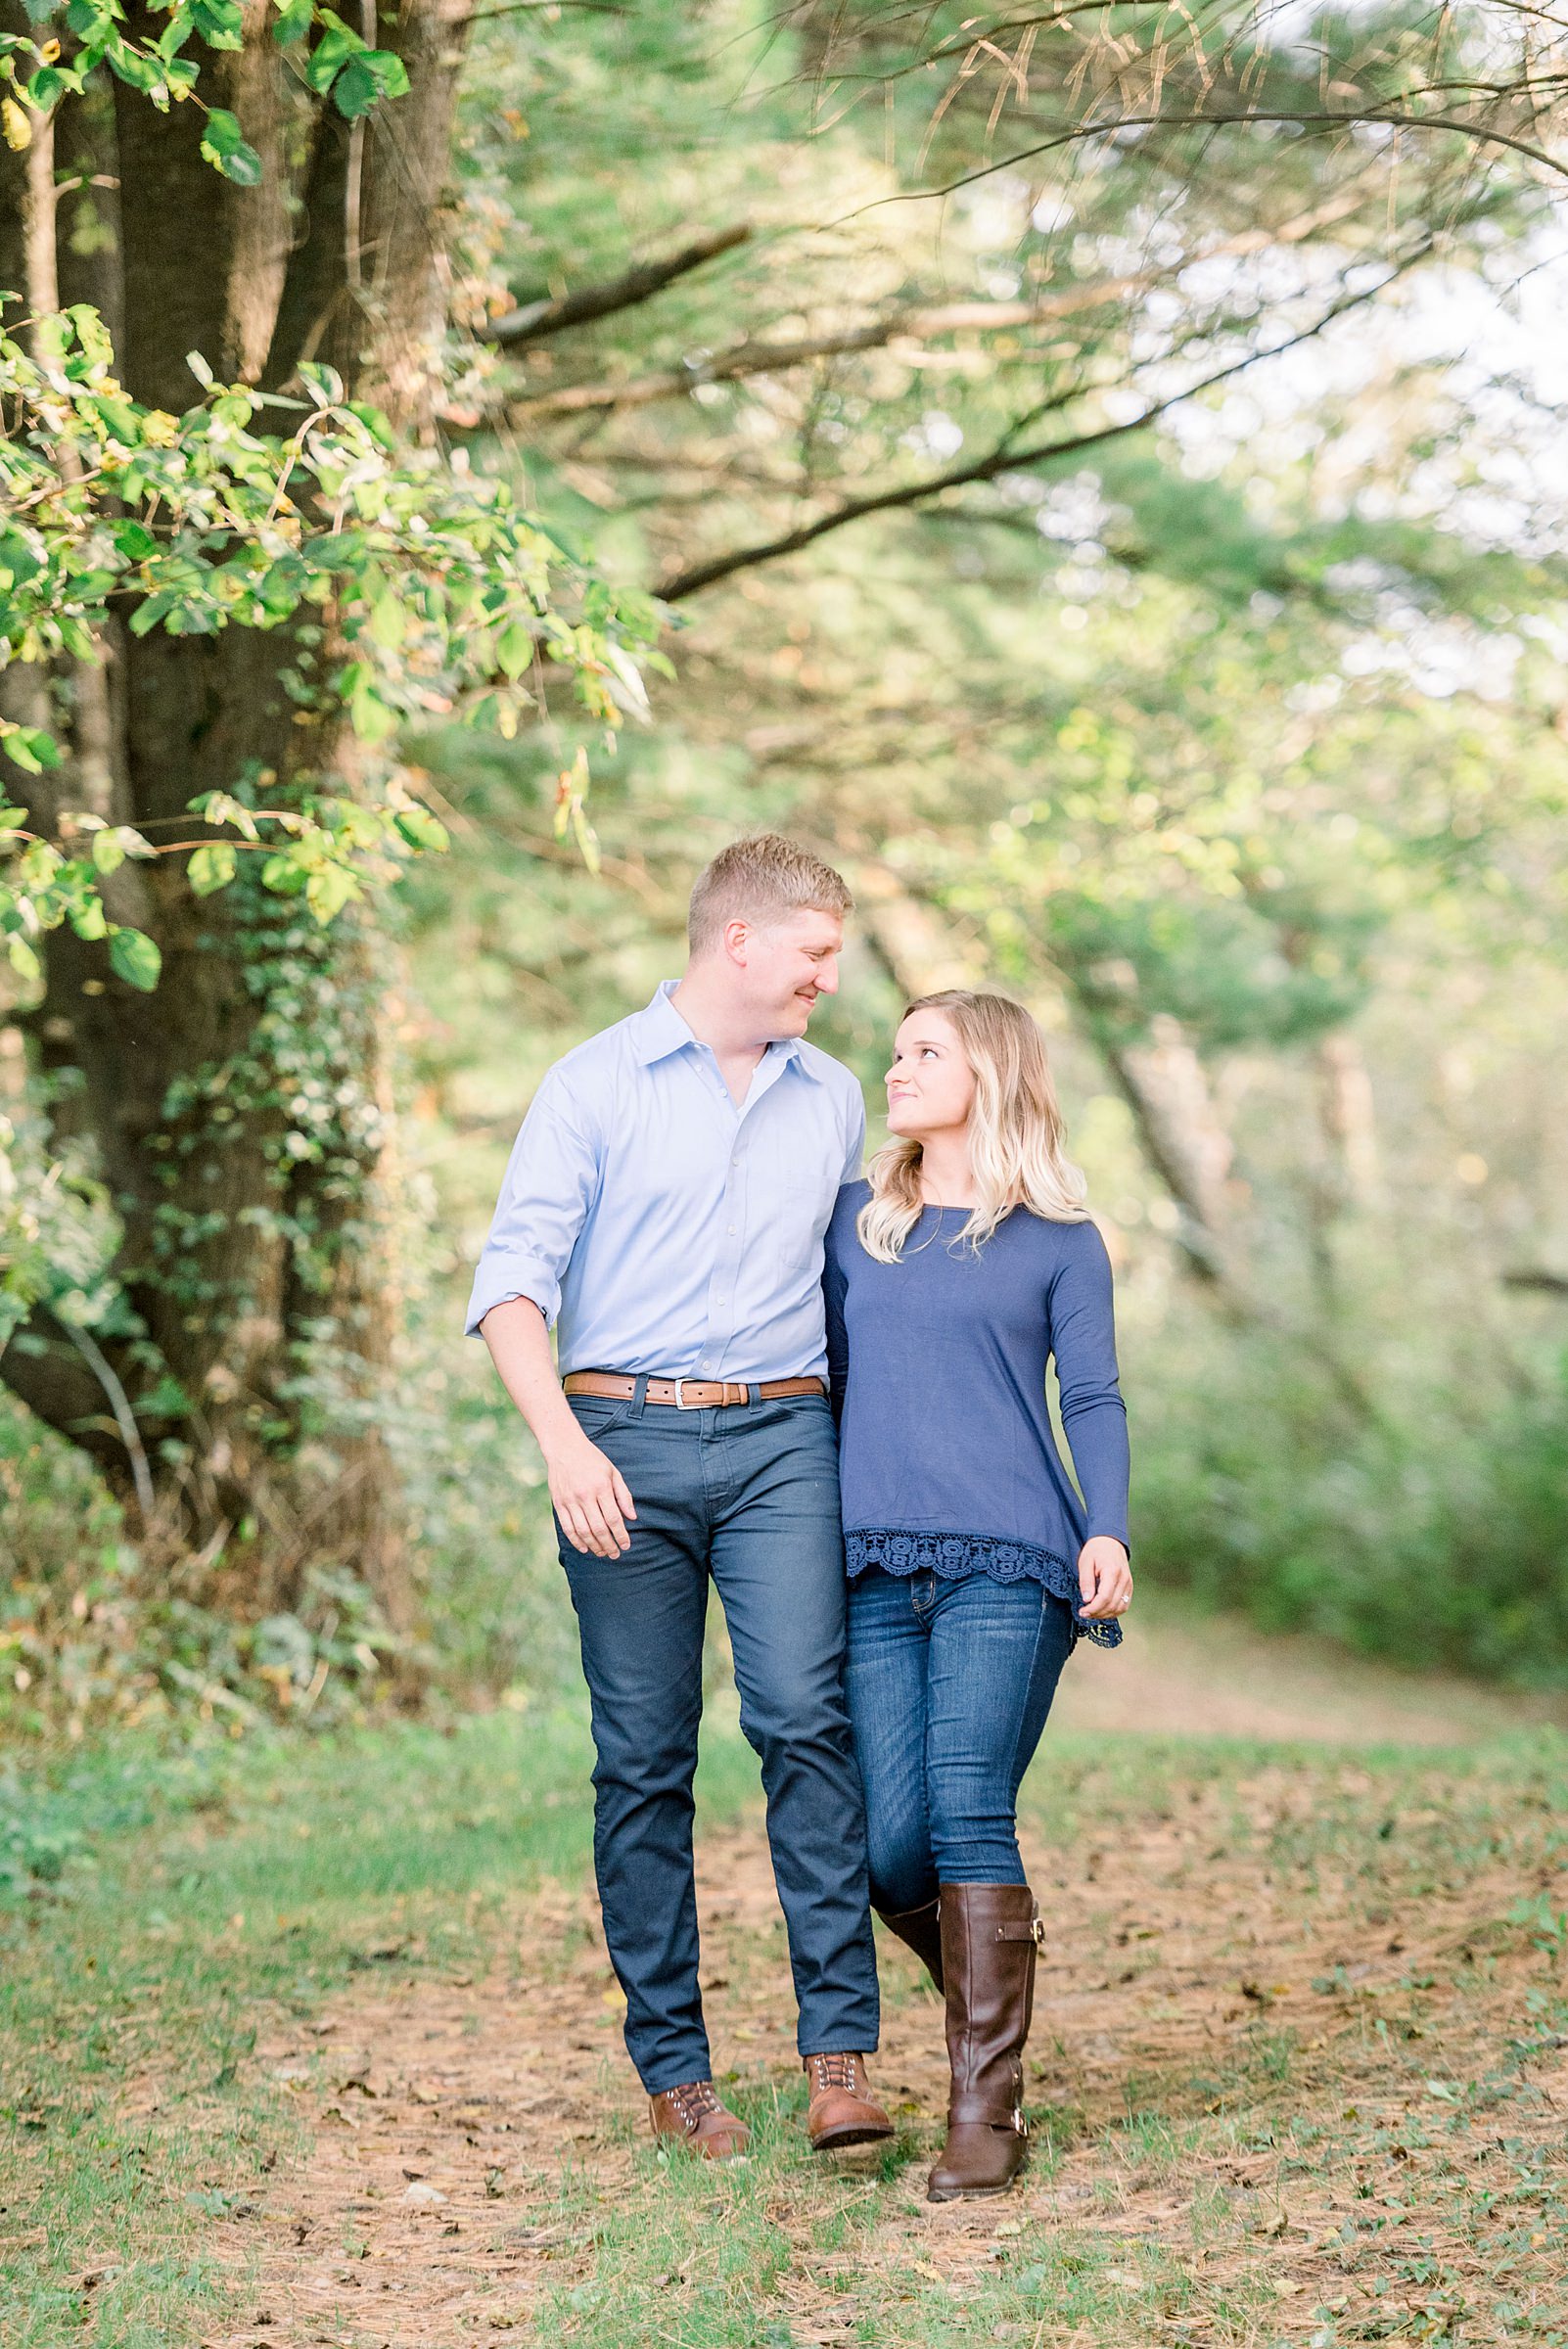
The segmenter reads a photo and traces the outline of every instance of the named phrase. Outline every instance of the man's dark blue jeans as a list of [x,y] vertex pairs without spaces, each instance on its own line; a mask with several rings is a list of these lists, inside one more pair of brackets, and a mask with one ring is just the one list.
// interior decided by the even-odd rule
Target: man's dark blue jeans
[[1018,1786],[1038,1744],[1075,1634],[1070,1609],[1036,1580],[1002,1582],[979,1570],[950,1580],[931,1572],[900,1576],[870,1568],[850,1584],[848,1696],[866,1803],[872,1895],[879,1909],[892,1915],[923,1907],[937,1896],[940,1883],[1024,1883],[1016,1833]]
[[694,1411],[643,1403],[643,1381],[629,1403],[572,1397],[577,1423],[625,1477],[637,1509],[628,1551],[610,1561],[576,1549],[556,1527],[578,1623],[596,1750],[595,1867],[610,1956],[627,2002],[625,2039],[633,2063],[650,2095],[711,2075],[698,1977],[698,1932],[692,1857],[693,1785],[702,1701],[702,1652],[710,1575],[726,1612],[745,1733],[761,1758],[774,1872],[788,1931],[802,2051],[875,2050],[880,2016],[866,1876],[863,1808],[843,1691],[846,1599],[834,1428],[826,1400],[805,1397]]

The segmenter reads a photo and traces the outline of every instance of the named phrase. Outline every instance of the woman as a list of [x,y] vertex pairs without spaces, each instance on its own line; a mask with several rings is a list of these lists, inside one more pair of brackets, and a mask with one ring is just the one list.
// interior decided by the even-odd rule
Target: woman
[[[887,1080],[891,1137],[860,1181],[842,1189],[827,1238],[828,1350],[841,1435],[841,1482],[850,1582],[848,1693],[866,1799],[873,1898],[884,1922],[921,1957],[945,1996],[951,2079],[946,2143],[928,2184],[933,2201],[1003,2191],[1024,2163],[1023,2070],[1039,1924],[1016,1843],[1016,1792],[1042,1731],[1061,1669],[1081,1633],[1114,1645],[1132,1590],[1127,1544],[1128,1444],[1116,1367],[1109,1259],[1083,1204],[1084,1178],[1064,1160],[1062,1128],[1040,1031],[1022,1007],[993,994],[947,990],[915,1001],[900,1024]],[[1053,1356],[1081,1501],[1053,1443],[1046,1397],[1046,1363]]]

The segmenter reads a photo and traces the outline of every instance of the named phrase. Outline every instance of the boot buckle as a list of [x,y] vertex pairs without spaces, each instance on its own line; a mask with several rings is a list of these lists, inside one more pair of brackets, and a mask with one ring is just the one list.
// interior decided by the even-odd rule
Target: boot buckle
[[1038,1952],[1045,1948],[1045,1930],[1043,1918],[1037,1914],[1031,1919],[1030,1936]]
[[1019,2102],[1014,2108],[1012,2116],[1012,2125],[1014,2134],[1021,2138],[1027,2138],[1030,2134],[1026,2117],[1022,2106]]

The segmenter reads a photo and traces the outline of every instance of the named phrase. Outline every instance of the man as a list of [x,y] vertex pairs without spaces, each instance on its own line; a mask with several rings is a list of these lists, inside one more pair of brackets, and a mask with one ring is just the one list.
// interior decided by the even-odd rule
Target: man
[[[761,1757],[774,1871],[788,1929],[812,2147],[826,2151],[893,2134],[864,2077],[879,2019],[860,1793],[842,1692],[845,1600],[835,1442],[827,1396],[821,1277],[823,1234],[840,1185],[858,1172],[865,1117],[857,1082],[803,1036],[817,996],[834,991],[850,894],[840,875],[794,843],[769,835],[734,843],[699,878],[690,902],[688,970],[641,1011],[571,1052],[547,1074],[518,1134],[468,1314],[542,1451],[591,1700],[596,1758],[595,1865],[609,1953],[627,2001],[625,2044],[650,2097],[653,2132],[714,2159],[744,2151],[749,2132],[715,2097],[701,2004],[691,1833],[708,1578],[726,1611],[746,1735]],[[559,1376],[547,1335],[558,1314]]]

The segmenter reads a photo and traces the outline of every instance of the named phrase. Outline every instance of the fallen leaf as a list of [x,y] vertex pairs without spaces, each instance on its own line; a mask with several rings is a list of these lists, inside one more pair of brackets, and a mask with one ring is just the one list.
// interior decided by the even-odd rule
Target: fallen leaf
[[447,2198],[440,2190],[424,2181],[415,2181],[406,2188],[400,2198],[405,2205],[430,2207],[444,2204]]

